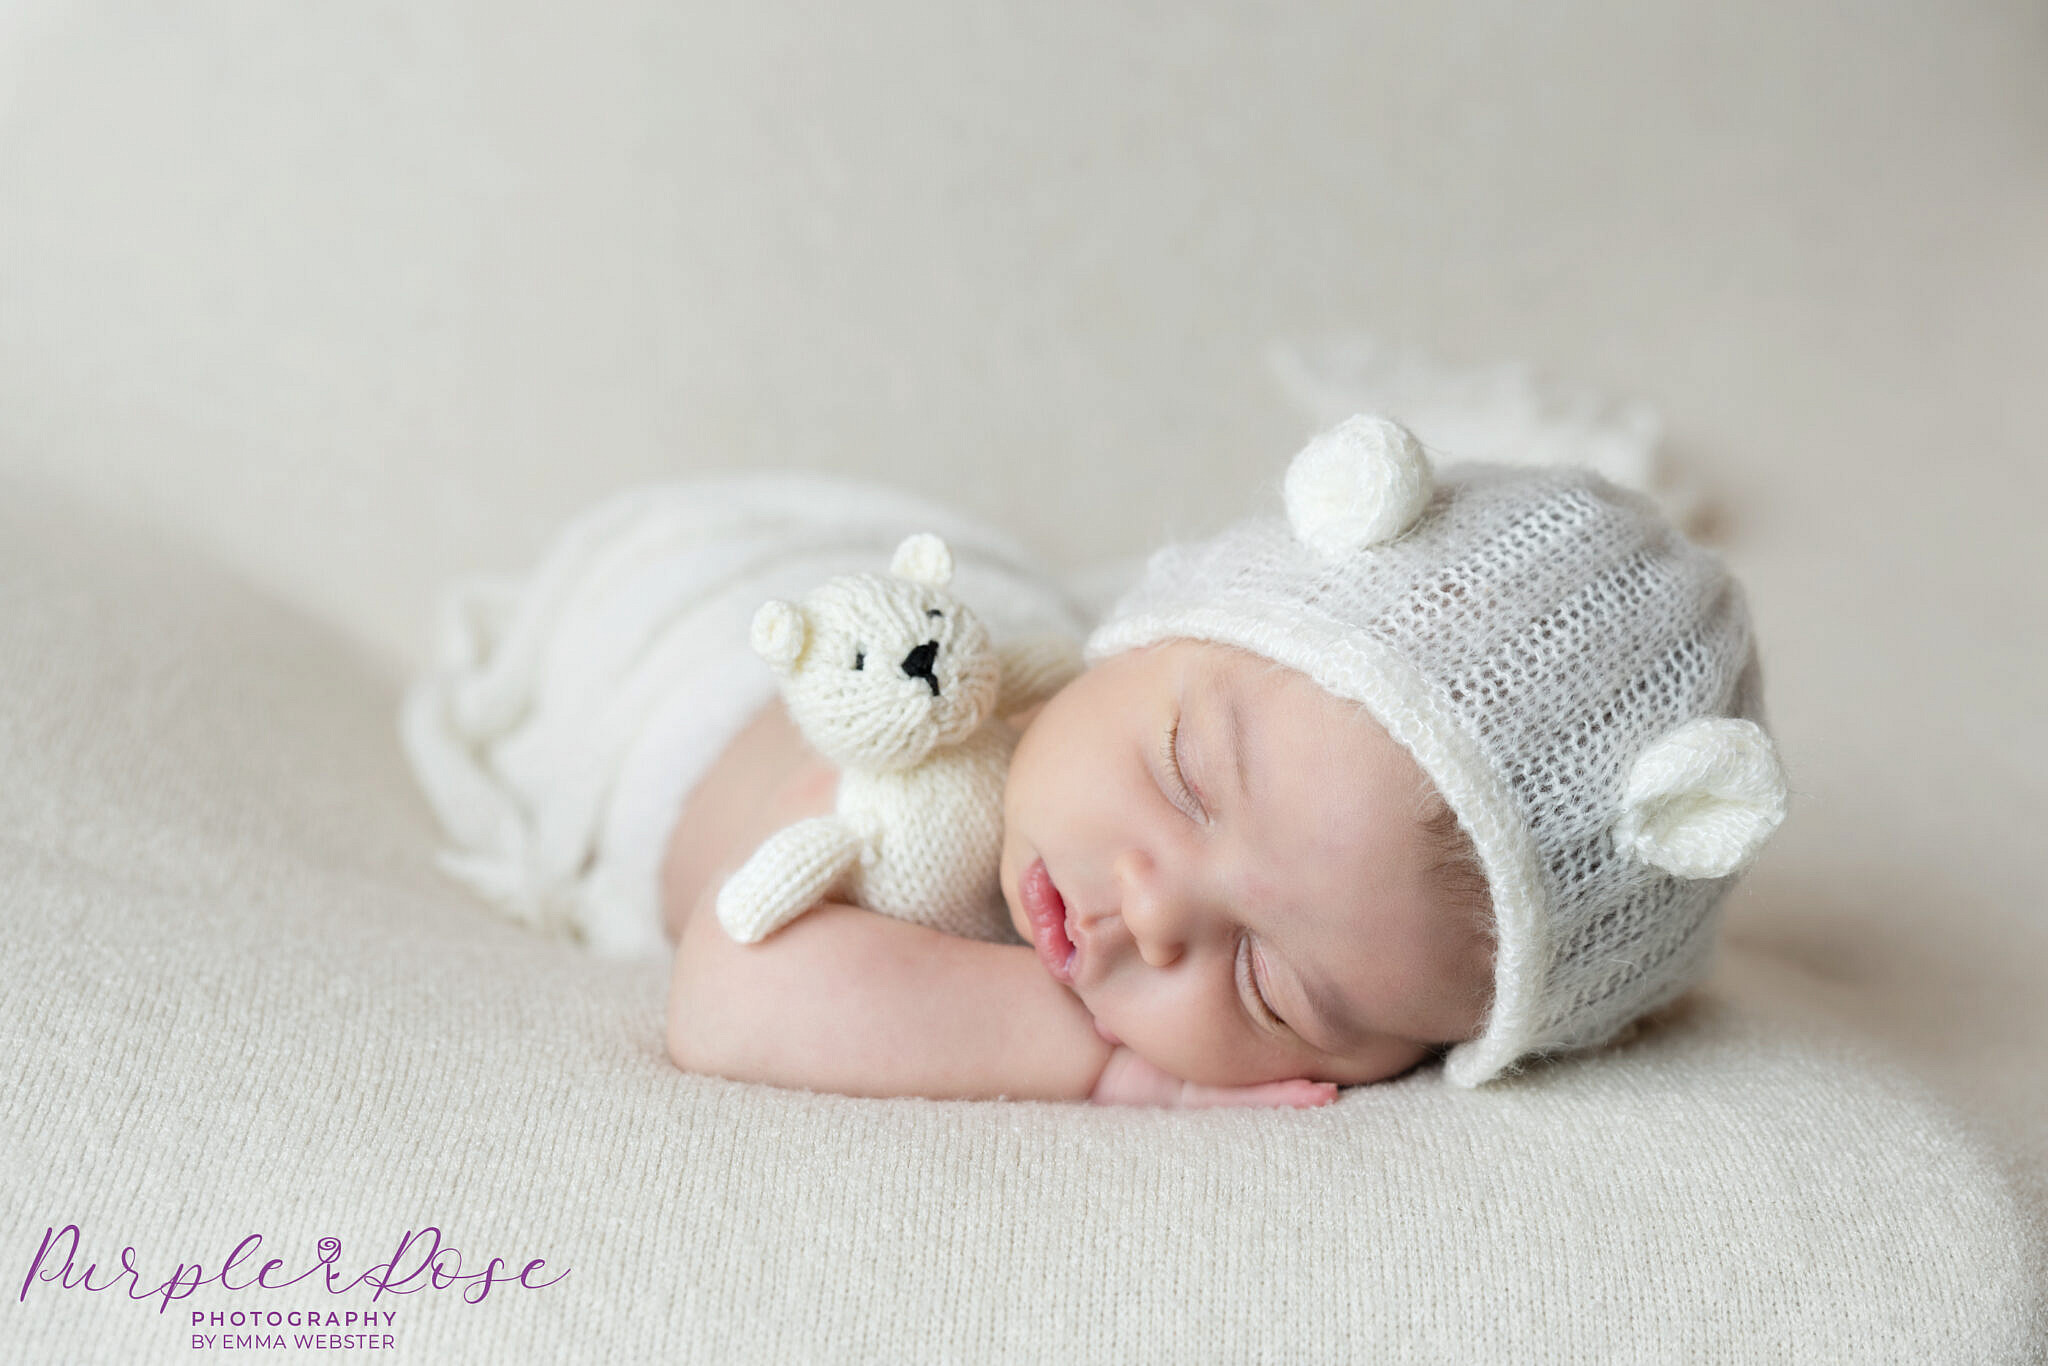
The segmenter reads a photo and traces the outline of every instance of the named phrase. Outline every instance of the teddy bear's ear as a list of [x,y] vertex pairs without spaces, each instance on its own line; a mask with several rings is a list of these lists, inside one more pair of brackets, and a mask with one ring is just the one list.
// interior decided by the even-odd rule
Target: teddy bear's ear
[[779,673],[787,674],[793,669],[804,648],[808,632],[807,623],[801,608],[784,600],[769,600],[757,610],[751,625],[750,642],[753,649]]
[[1618,848],[1681,879],[1725,877],[1747,863],[1781,822],[1787,809],[1786,778],[1770,738],[1755,722],[1740,718],[1700,717],[1679,726],[1648,747],[1633,763],[1626,781],[1621,814],[1612,834]]
[[1290,522],[1298,538],[1326,557],[1335,558],[1394,539],[1414,524],[1430,499],[1433,481],[1430,465],[1419,443],[1404,427],[1386,418],[1360,414],[1315,437],[1291,462],[1284,481],[1284,498]]
[[891,573],[895,576],[941,588],[950,583],[954,570],[953,557],[947,545],[939,536],[929,533],[918,533],[909,536],[896,548],[891,565]]

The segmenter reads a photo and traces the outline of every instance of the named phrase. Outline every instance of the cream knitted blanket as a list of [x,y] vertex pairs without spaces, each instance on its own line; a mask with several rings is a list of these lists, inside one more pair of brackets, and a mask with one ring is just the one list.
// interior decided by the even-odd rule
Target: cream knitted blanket
[[[1799,904],[1800,862],[1738,922],[1722,972],[1689,1008],[1630,1045],[1473,1095],[1426,1069],[1313,1112],[1188,1112],[854,1098],[776,1090],[680,1074],[661,1054],[662,966],[599,958],[502,922],[428,865],[431,820],[390,737],[394,690],[339,638],[192,556],[40,503],[0,497],[0,895],[10,939],[0,970],[0,1219],[10,1280],[0,1312],[0,1361],[240,1361],[222,1335],[308,1332],[247,1315],[389,1311],[390,1361],[1411,1361],[2030,1362],[2048,1339],[2037,1067],[2042,1012],[2030,952],[1965,895],[1938,921],[1906,894],[1836,922]],[[473,1275],[491,1258],[545,1258],[549,1288],[391,1294],[203,1287],[170,1306],[25,1278],[44,1234],[75,1224],[101,1287],[130,1246],[145,1294],[184,1263],[212,1276],[250,1234],[297,1274],[330,1236],[351,1279],[430,1224]]]

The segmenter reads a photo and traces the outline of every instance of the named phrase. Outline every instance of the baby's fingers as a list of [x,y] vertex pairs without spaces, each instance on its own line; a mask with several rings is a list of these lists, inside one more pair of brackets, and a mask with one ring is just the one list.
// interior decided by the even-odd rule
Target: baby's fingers
[[1184,1085],[1178,1104],[1186,1108],[1221,1106],[1248,1106],[1310,1108],[1327,1104],[1335,1098],[1338,1089],[1335,1084],[1296,1079],[1241,1087],[1216,1087],[1188,1083]]

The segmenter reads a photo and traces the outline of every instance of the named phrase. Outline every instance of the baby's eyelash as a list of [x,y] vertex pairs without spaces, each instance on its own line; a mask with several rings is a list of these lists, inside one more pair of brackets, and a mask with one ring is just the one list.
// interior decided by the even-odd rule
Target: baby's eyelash
[[1248,995],[1268,1022],[1280,1029],[1285,1030],[1289,1027],[1268,1002],[1260,986],[1252,965],[1251,939],[1248,935],[1241,938],[1239,952],[1237,956],[1237,972],[1241,996]]
[[1199,808],[1200,804],[1188,786],[1182,773],[1177,752],[1177,736],[1181,718],[1177,715],[1165,735],[1161,751],[1162,766],[1175,788],[1174,795],[1180,803]]

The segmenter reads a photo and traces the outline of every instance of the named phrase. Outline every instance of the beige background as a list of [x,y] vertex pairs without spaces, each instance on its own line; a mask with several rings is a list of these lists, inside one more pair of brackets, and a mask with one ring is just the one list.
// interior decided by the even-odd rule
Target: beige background
[[[427,593],[453,572],[524,565],[567,514],[624,483],[677,471],[796,465],[897,479],[1007,522],[1059,564],[1081,565],[1212,524],[1260,492],[1310,427],[1272,370],[1274,353],[1371,332],[1466,363],[1525,357],[1550,374],[1658,403],[1676,459],[1713,494],[1722,547],[1752,590],[1776,725],[1797,792],[1792,819],[1732,907],[1729,990],[1757,1008],[1829,1021],[1952,1112],[2017,1223],[2004,1312],[2048,1335],[2047,889],[2038,836],[2048,809],[2042,510],[2048,491],[2048,11],[2037,5],[1073,6],[906,4],[768,7],[391,0],[337,6],[40,0],[0,22],[0,478],[56,492],[81,526],[148,525],[246,579],[344,659],[346,706],[382,801],[411,803],[382,714],[426,644]],[[79,759],[17,715],[5,760],[86,802],[149,732]],[[23,871],[68,841],[61,800],[14,789],[15,902],[47,917],[77,900]],[[431,842],[420,805],[401,811],[377,869],[397,877]],[[13,1186],[26,1219],[50,1190],[92,1190],[91,1164]],[[344,836],[295,845],[320,868],[351,858]],[[57,1053],[29,1050],[23,1079],[55,1086]],[[231,680],[275,657],[209,655]],[[146,845],[165,817],[150,806],[124,838]]]

